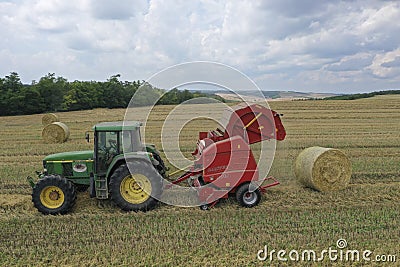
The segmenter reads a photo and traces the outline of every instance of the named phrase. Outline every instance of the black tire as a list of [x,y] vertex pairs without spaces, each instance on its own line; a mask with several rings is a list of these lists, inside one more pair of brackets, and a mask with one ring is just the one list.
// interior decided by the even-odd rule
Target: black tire
[[154,158],[155,159],[160,163],[158,164],[160,165],[156,166],[157,170],[163,178],[167,178],[166,175],[166,168],[165,164],[160,155],[156,153],[152,153],[152,154]]
[[[147,211],[152,209],[155,207],[162,192],[162,178],[153,165],[143,161],[129,162],[129,167],[125,164],[119,166],[110,177],[110,182],[109,186],[111,199],[118,207],[125,211]],[[142,179],[141,182],[137,182],[136,179]],[[145,184],[145,186],[140,185],[139,183]],[[136,178],[131,178],[136,176]]]
[[76,186],[76,191],[79,192],[86,192],[90,186],[88,185],[78,184],[74,185]]
[[261,193],[259,188],[255,189],[252,193],[250,190],[250,183],[245,183],[247,184],[243,184],[237,189],[236,194],[236,199],[241,206],[249,208],[253,207],[259,204],[259,203],[261,199]]
[[34,187],[32,193],[32,201],[35,207],[42,213],[46,215],[66,214],[72,209],[75,204],[76,200],[76,190],[74,185],[68,180],[57,175],[48,175],[38,181],[38,182]]

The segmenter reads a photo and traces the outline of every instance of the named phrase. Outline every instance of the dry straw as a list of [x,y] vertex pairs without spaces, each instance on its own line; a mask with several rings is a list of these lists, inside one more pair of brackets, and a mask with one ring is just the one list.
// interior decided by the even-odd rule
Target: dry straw
[[42,125],[44,125],[45,126],[50,124],[54,122],[59,122],[59,119],[57,115],[53,113],[47,113],[49,114],[45,114],[42,118]]
[[344,153],[337,149],[318,147],[311,147],[302,151],[298,156],[296,160],[294,169],[297,179],[305,185],[316,190],[324,192],[344,189],[349,183],[351,176],[351,163]]
[[59,122],[54,122],[50,124],[46,126],[45,126],[42,132],[42,137],[46,143],[61,143],[65,142],[68,138],[70,134],[69,128],[63,123]]

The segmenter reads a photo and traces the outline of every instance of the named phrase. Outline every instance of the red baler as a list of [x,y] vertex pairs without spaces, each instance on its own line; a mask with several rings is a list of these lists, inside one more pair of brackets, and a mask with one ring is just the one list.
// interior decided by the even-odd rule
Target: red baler
[[[261,198],[261,193],[265,192],[266,188],[280,184],[274,177],[259,177],[259,173],[256,161],[251,150],[250,145],[261,141],[274,139],[280,141],[285,139],[286,133],[280,118],[280,114],[261,105],[254,104],[249,106],[238,106],[231,110],[224,116],[227,121],[225,127],[225,131],[218,129],[206,132],[200,132],[196,150],[192,153],[195,159],[194,164],[189,170],[171,184],[177,184],[185,180],[190,179],[190,185],[197,190],[200,204],[202,209],[207,209],[215,205],[219,199],[226,198],[232,193],[236,194],[236,198],[240,205],[247,207],[252,207],[258,204]],[[266,185],[260,185],[267,179],[273,182]]]

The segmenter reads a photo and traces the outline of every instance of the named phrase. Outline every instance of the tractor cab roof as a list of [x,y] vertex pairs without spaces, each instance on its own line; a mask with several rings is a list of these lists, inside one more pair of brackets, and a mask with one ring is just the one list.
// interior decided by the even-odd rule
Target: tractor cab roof
[[131,130],[135,130],[141,126],[142,126],[142,123],[138,121],[120,121],[116,122],[103,122],[95,125],[92,129],[95,131],[114,131]]

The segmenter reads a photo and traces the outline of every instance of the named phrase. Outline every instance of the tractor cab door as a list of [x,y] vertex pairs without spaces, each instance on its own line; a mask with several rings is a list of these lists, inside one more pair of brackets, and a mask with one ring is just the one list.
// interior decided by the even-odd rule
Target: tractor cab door
[[105,174],[114,157],[122,153],[121,142],[121,131],[98,131],[95,135],[95,163],[96,173],[101,176]]
[[137,128],[136,130],[110,131],[97,131],[95,134],[95,165],[96,173],[101,176],[105,175],[114,157],[121,154],[126,153],[132,152],[143,151],[144,148],[141,142],[140,132]]

